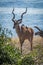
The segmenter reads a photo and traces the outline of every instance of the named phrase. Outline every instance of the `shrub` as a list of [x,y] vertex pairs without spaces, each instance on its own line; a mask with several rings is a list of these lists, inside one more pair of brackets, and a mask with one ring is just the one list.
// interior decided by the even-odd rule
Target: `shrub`
[[35,65],[34,61],[32,57],[33,56],[28,56],[30,55],[26,56],[22,59],[21,64],[22,65]]
[[[23,54],[21,57],[21,54],[19,50],[20,49],[18,49],[14,46],[13,46],[10,44],[9,43],[11,42],[11,38],[7,36],[10,35],[12,36],[11,30],[10,32],[8,29],[2,28],[2,26],[0,26],[0,65],[41,65],[42,64],[43,65],[43,46],[41,45],[37,45],[34,50],[27,55],[26,54],[23,58]],[[14,43],[15,43],[15,42],[14,41]],[[8,44],[7,45],[7,43],[8,43]]]
[[8,29],[2,28],[0,25],[0,65],[10,65],[8,64],[12,65],[15,64],[13,65],[18,65],[18,60],[20,57],[20,53],[19,49],[15,48],[15,45],[13,48],[10,44],[6,44],[9,43],[11,40],[10,36],[9,38],[8,35],[9,33],[11,36],[11,32],[8,31]]

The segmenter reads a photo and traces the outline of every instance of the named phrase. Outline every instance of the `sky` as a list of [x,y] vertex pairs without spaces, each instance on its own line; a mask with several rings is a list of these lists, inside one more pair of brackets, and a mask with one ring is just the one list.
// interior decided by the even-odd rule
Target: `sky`
[[20,14],[21,16],[22,12],[24,12],[27,6],[27,13],[23,16],[23,20],[22,24],[26,25],[24,26],[32,27],[34,30],[35,32],[36,30],[34,27],[35,25],[39,27],[39,28],[43,30],[43,0],[0,0],[0,24],[2,24],[2,26],[7,28],[12,31],[13,35],[13,36],[17,36],[15,29],[13,29],[12,15],[12,11],[14,7],[15,11],[14,12],[16,16],[17,21],[19,18],[20,20]]

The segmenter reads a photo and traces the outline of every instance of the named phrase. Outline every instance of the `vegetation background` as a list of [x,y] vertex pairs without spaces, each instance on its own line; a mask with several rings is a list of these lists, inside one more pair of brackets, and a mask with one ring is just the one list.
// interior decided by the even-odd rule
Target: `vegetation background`
[[[19,44],[19,41],[17,42],[16,42],[18,39],[14,39],[13,41],[11,37],[12,37],[12,32],[7,29],[2,27],[2,25],[0,25],[0,65],[43,65],[43,42],[42,42],[42,38],[38,37],[38,39],[36,38],[33,41],[34,43],[33,43],[34,45],[33,45],[33,51],[28,52],[30,50],[27,48],[28,49],[27,52],[26,51],[24,52],[25,49],[26,48],[25,44],[24,45],[23,47],[25,47],[23,51],[23,54],[21,55],[20,49],[18,45]],[[28,44],[27,40],[25,43]],[[11,36],[9,37],[9,35]],[[38,40],[39,39],[39,41]],[[37,40],[37,41],[36,40]],[[39,42],[40,41],[40,42]],[[28,45],[27,45],[28,46]],[[28,53],[27,52],[28,52]],[[26,54],[25,54],[26,53]]]
[[[0,65],[43,65],[43,38],[42,38],[39,36],[35,36],[33,40],[33,51],[30,51],[30,43],[27,41],[24,42],[23,47],[23,52],[21,56],[20,47],[20,43],[18,38],[15,38],[16,37],[17,37],[15,30],[14,28],[13,30],[13,23],[11,19],[12,19],[12,9],[15,8],[15,12],[14,10],[15,14],[16,16],[17,14],[16,18],[19,19],[22,12],[24,12],[26,7],[27,7],[28,11],[27,9],[27,14],[23,17],[23,21],[22,24],[26,24],[24,25],[32,28],[34,28],[32,29],[36,32],[37,31],[34,27],[34,26],[38,26],[42,31],[43,29],[43,0],[0,0]],[[14,38],[12,38],[13,36]]]

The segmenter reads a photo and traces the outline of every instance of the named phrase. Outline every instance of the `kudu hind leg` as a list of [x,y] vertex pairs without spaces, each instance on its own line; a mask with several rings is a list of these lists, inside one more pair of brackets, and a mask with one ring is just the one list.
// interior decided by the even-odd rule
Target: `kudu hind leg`
[[30,39],[30,43],[31,47],[30,49],[32,52],[33,48],[33,41],[32,43],[33,39],[33,35]]
[[31,52],[33,49],[33,43],[31,41]]

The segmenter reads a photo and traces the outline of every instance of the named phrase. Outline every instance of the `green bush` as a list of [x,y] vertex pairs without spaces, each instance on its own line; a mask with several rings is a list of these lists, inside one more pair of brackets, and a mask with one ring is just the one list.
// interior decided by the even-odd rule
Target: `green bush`
[[[14,65],[18,65],[18,60],[19,59],[21,54],[20,53],[19,49],[18,49],[15,46],[13,47],[13,46],[11,46],[11,44],[9,44],[9,42],[11,41],[11,38],[7,36],[10,34],[11,35],[11,31],[9,31],[8,29],[2,28],[2,26],[0,26],[0,65],[9,65],[10,64],[10,65],[13,65],[14,64]],[[8,43],[8,44],[7,44]]]
[[37,51],[36,63],[39,65],[43,65],[43,45],[40,44],[35,47]]
[[21,64],[22,65],[35,65],[34,61],[32,57],[33,56],[28,56],[30,55],[26,56],[22,59]]

